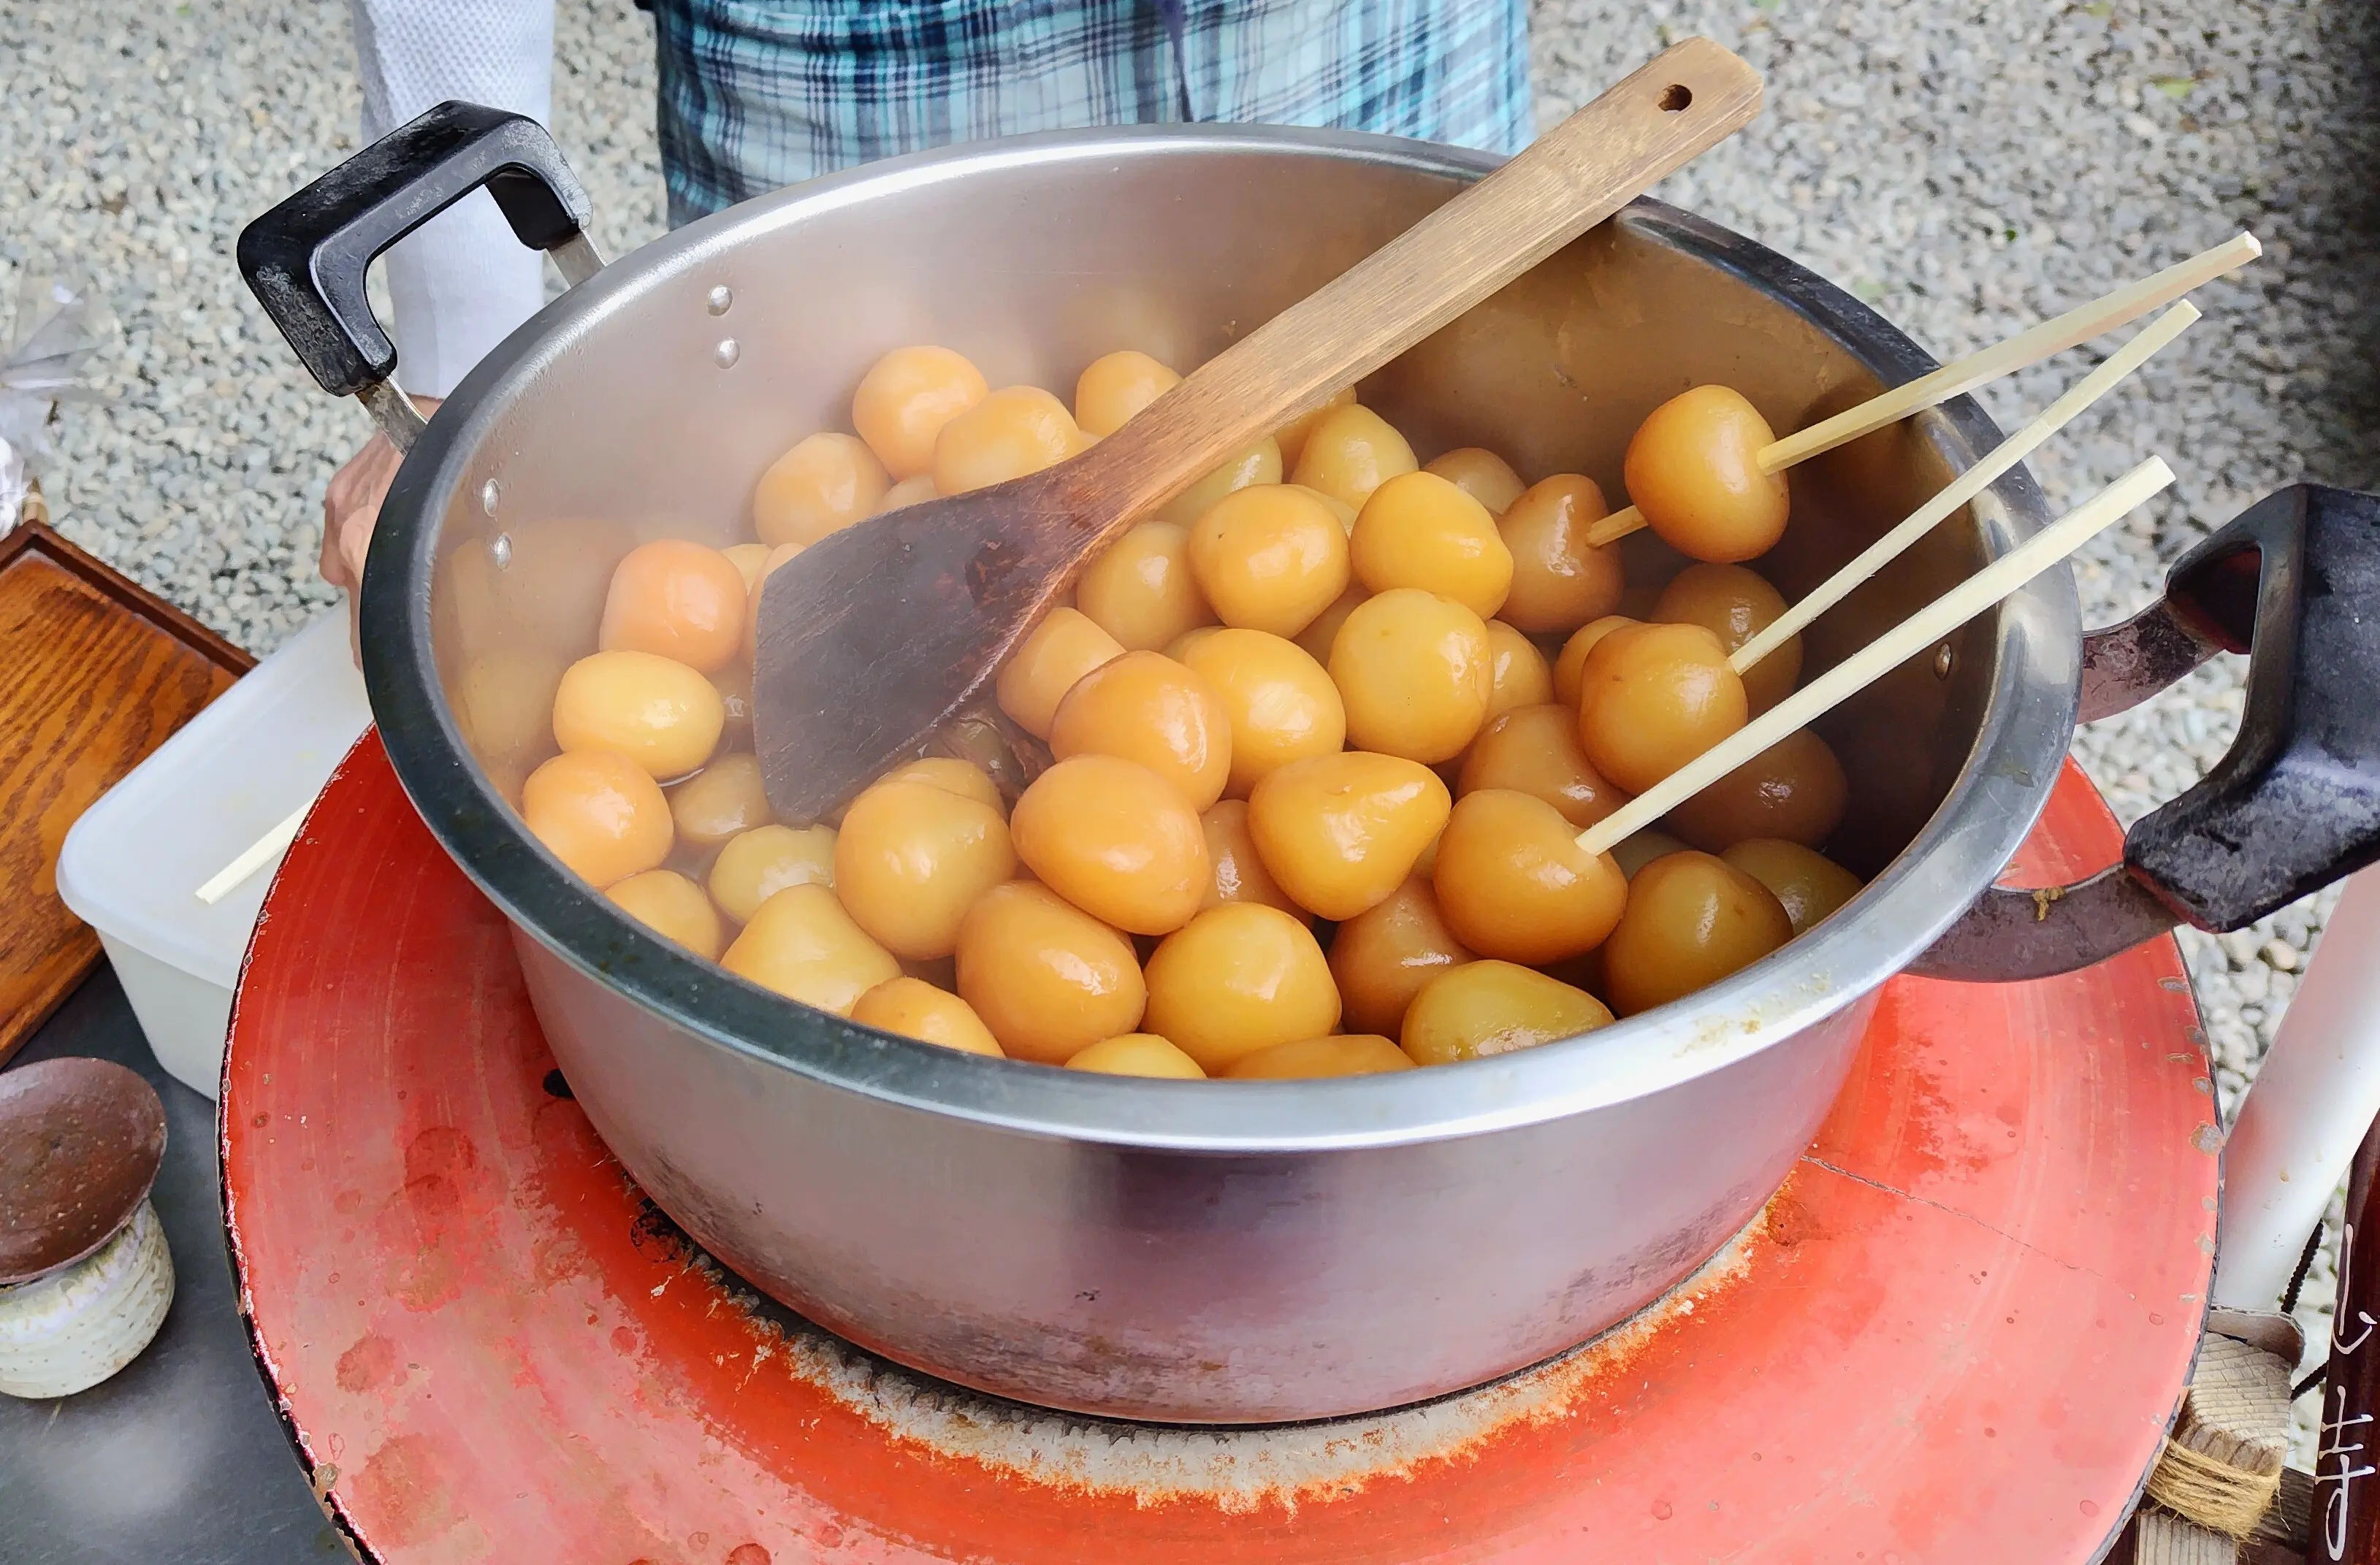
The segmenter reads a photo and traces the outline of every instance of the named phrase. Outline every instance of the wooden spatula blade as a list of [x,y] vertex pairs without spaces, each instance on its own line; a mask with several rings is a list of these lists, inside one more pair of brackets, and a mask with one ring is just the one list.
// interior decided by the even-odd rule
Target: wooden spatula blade
[[757,630],[754,738],[771,809],[788,822],[815,820],[916,749],[978,690],[1057,590],[1043,540],[1062,540],[1073,530],[1048,481],[1038,475],[956,497],[923,503],[832,534],[774,572],[763,586]]

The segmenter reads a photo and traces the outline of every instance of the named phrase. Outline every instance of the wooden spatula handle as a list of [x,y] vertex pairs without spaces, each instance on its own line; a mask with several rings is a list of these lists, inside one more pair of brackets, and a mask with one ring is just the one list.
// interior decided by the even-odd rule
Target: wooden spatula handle
[[1228,456],[1446,325],[1669,174],[1750,121],[1761,104],[1762,79],[1744,61],[1718,44],[1699,37],[1677,44],[1581,109],[1502,166],[1364,261],[1201,367],[1133,421],[1134,440],[1103,443],[1082,460],[1126,516],[1163,502]]

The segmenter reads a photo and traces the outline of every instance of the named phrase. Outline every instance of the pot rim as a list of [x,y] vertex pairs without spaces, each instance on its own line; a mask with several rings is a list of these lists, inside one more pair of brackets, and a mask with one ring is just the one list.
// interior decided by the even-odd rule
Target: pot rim
[[[849,1090],[1023,1134],[1132,1146],[1244,1155],[1402,1145],[1538,1124],[1664,1090],[1773,1046],[1876,989],[1922,951],[2000,873],[2047,802],[2076,721],[2081,623],[2073,580],[2064,566],[2044,575],[1998,611],[1995,669],[1974,744],[1945,799],[1910,843],[1839,914],[1756,964],[1682,1000],[1593,1033],[1502,1056],[1395,1074],[1317,1081],[1168,1083],[981,1059],[868,1028],[789,1001],[661,939],[574,877],[529,834],[473,759],[448,708],[431,649],[431,591],[442,519],[500,413],[556,369],[572,346],[649,288],[752,239],[849,206],[1012,167],[1245,152],[1333,159],[1474,180],[1499,165],[1494,155],[1361,132],[1277,127],[1171,125],[1050,132],[928,151],[849,170],[747,202],[652,241],[552,301],[476,366],[432,418],[392,484],[369,551],[360,633],[367,688],[389,758],[411,801],[448,855],[512,922],[579,972],[720,1048]],[[1935,369],[1934,359],[1867,306],[1766,248],[1682,211],[1642,198],[1613,219],[1734,275],[1777,298],[1890,385]],[[1974,514],[1992,555],[2006,552],[2048,519],[2041,492],[2020,465],[1979,498]],[[1960,468],[1999,442],[2001,432],[1970,397],[1925,416],[1929,433]]]

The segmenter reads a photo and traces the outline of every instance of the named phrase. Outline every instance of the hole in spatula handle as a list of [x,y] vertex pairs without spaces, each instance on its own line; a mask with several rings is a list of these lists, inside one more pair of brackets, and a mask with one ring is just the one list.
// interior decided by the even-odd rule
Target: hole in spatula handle
[[1664,89],[1658,101],[1658,107],[1665,112],[1680,112],[1690,106],[1693,101],[1693,94],[1690,89],[1682,84],[1672,84]]

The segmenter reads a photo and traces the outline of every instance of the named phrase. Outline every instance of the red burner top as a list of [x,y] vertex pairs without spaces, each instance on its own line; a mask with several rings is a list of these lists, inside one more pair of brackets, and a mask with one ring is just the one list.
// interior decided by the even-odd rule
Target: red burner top
[[[2170,940],[2070,978],[2004,989],[1896,981],[1831,1120],[1762,1219],[1671,1300],[1591,1347],[1495,1387],[1398,1414],[1282,1429],[1204,1433],[1110,1424],[996,1402],[868,1358],[759,1299],[696,1252],[612,1162],[554,1070],[525,997],[504,924],[431,841],[369,736],[330,786],[280,873],[249,960],[226,1065],[223,1123],[226,1214],[257,1351],[319,1490],[370,1559],[728,1565],[801,1561],[1411,1562],[1937,1561],[2038,1565],[2094,1559],[2129,1508],[2187,1377],[2210,1268],[2218,1145],[2202,1037]],[[2069,770],[2018,873],[2068,880],[2113,857],[2120,836],[2084,779]]]

